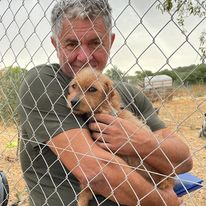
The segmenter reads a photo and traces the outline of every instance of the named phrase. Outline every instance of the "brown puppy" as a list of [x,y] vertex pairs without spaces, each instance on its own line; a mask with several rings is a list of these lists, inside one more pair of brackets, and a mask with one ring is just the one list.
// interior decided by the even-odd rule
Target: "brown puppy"
[[[118,116],[118,117],[131,120],[132,122],[136,122],[137,128],[140,128],[145,126],[142,121],[141,121],[129,111],[124,109],[123,111],[121,108],[121,99],[117,91],[113,87],[113,82],[107,77],[103,74],[93,69],[88,67],[83,69],[77,73],[74,79],[70,82],[69,87],[69,92],[67,97],[68,103],[68,107],[72,109],[74,113],[83,115],[87,114],[87,117],[91,117],[95,113],[104,113]],[[168,179],[163,178],[163,176],[155,174],[155,170],[145,163],[142,165],[140,159],[137,153],[137,156],[121,156],[130,166],[134,167],[136,171],[153,184],[158,184],[159,189],[163,189],[170,186],[174,186],[174,182],[172,178]],[[82,186],[83,191],[81,191],[78,201],[78,206],[88,206],[90,201],[92,197],[92,194],[89,188],[83,188]]]

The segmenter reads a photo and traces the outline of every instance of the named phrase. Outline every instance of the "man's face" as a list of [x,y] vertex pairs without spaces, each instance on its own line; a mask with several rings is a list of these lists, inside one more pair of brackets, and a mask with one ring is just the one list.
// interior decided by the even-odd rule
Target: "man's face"
[[87,66],[91,66],[97,70],[102,71],[106,65],[110,51],[110,49],[114,39],[114,34],[109,33],[105,26],[104,22],[103,22],[102,18],[97,18],[93,23],[91,20],[87,19],[82,20],[78,19],[68,20],[66,17],[63,22],[63,26],[62,31],[58,38],[59,44],[52,38],[52,42],[56,49],[58,58],[59,58],[60,65],[65,73],[69,76],[73,76],[77,72],[83,67]]

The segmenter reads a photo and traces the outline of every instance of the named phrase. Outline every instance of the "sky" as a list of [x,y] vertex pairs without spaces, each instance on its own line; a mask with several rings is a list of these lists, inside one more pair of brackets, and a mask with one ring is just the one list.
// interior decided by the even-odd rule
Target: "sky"
[[[111,50],[111,55],[108,63],[108,67],[116,66],[125,73],[133,75],[137,71],[142,71],[149,70],[153,72],[164,69],[169,69],[201,63],[198,53],[200,44],[199,39],[202,31],[206,31],[206,20],[198,17],[189,17],[185,19],[186,36],[177,24],[176,15],[172,16],[166,13],[163,14],[157,9],[158,1],[154,0],[141,1],[135,0],[109,0],[113,11],[113,31],[116,35],[115,41]],[[58,62],[55,51],[50,41],[50,13],[55,1],[51,0],[0,0],[0,68],[11,66],[19,66],[28,69],[40,64]]]

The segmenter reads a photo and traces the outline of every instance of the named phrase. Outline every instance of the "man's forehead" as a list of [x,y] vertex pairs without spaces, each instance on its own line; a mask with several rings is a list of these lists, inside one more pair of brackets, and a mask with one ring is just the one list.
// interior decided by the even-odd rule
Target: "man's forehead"
[[75,33],[75,31],[69,31],[71,32],[67,32],[69,33],[63,37],[64,41],[69,42],[82,41],[89,42],[98,40],[102,40],[104,37],[105,36],[100,34],[98,35],[97,33],[93,32],[87,32]]
[[97,34],[102,33],[106,33],[106,29],[104,24],[102,20],[101,19],[93,21],[89,19],[76,19],[68,20],[70,19],[65,19],[63,23],[63,32],[65,32],[69,35],[70,33],[71,35],[79,33],[79,34],[83,33],[84,34],[92,33],[93,32]]

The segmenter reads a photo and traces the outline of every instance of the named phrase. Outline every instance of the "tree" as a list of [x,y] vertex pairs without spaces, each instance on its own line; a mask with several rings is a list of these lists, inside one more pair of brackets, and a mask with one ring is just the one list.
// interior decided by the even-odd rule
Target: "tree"
[[106,70],[105,74],[110,78],[115,81],[127,81],[127,79],[123,72],[116,67],[118,66],[114,66],[114,67],[107,70]]
[[175,70],[179,77],[187,84],[193,84],[206,83],[206,66],[205,64],[202,64],[198,65],[192,65],[185,67],[180,67],[176,69]]
[[136,76],[136,77],[139,81],[143,82],[145,77],[148,76],[153,76],[154,75],[152,71],[148,70],[146,70],[142,72],[138,71],[135,72]]
[[173,80],[173,81],[177,80],[177,76],[175,72],[173,71],[171,71],[167,69],[161,71],[155,74],[158,75],[166,75],[170,76]]
[[17,113],[16,109],[17,107],[17,96],[20,84],[21,84],[23,77],[27,71],[28,70],[23,69],[19,67],[9,67],[2,70],[1,69],[0,78],[0,119],[1,117],[0,121],[16,121]]
[[[189,84],[189,85],[193,84],[206,83],[206,64],[194,65],[194,64],[192,65],[181,67],[176,68],[172,70],[165,69],[155,73],[153,73],[150,71],[140,72],[142,71],[136,71],[136,75],[132,78],[134,79],[131,83],[138,85],[143,82],[145,77],[147,76],[164,75],[162,74],[170,76],[173,80],[174,83],[178,85],[183,83],[185,84]],[[131,77],[130,75],[130,79],[132,79]]]
[[163,12],[176,12],[178,15],[177,19],[180,26],[184,26],[184,19],[189,16],[192,15],[201,17],[205,17],[206,15],[206,9],[205,11],[206,5],[206,0],[195,0],[197,1],[191,0],[165,0],[163,3],[158,5],[158,8]]
[[[186,18],[191,15],[201,17],[206,17],[206,0],[164,0],[164,2],[163,3],[158,5],[158,7],[162,12],[162,13],[166,12],[173,13],[171,14],[177,13],[177,21],[179,25],[182,29],[182,31],[186,33],[186,29],[185,31],[184,26],[185,18]],[[202,55],[201,58],[201,60],[204,64],[206,57],[206,33],[204,30],[200,35],[200,46],[199,48]]]

